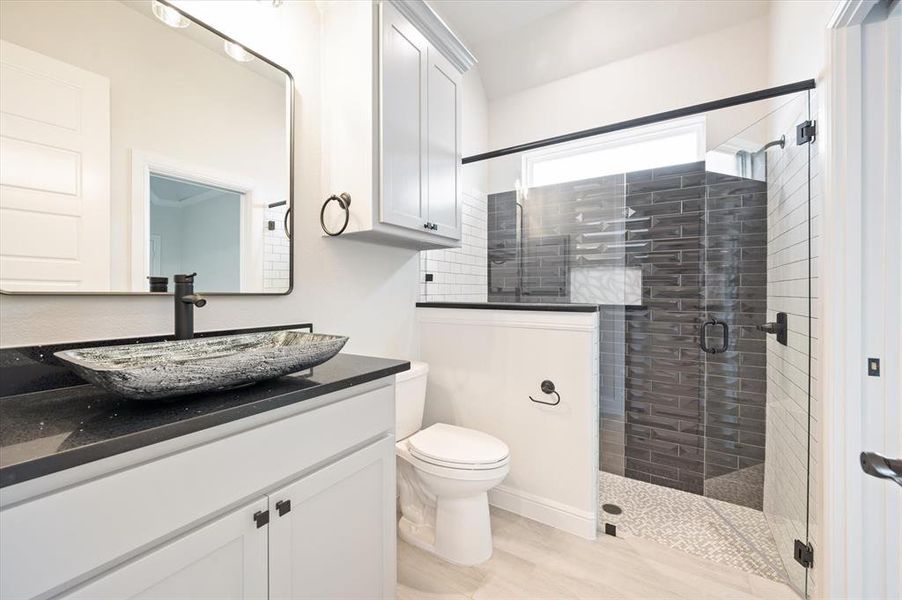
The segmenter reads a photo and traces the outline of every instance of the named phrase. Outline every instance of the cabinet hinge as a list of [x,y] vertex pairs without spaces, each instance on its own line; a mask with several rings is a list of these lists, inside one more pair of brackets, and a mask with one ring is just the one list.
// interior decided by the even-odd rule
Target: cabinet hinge
[[264,511],[258,511],[254,514],[253,518],[256,524],[257,528],[261,528],[269,523],[269,510]]
[[806,120],[799,124],[796,129],[797,133],[797,145],[802,145],[814,141],[816,134],[816,121]]
[[794,559],[805,568],[810,568],[813,564],[813,547],[809,544],[805,543],[797,539],[794,542]]
[[284,500],[276,502],[275,507],[278,512],[280,517],[291,511],[291,504],[290,500]]

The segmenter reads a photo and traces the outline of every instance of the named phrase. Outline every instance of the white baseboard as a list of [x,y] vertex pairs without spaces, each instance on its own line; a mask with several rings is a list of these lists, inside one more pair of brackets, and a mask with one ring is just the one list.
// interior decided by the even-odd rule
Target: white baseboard
[[491,505],[534,520],[586,539],[597,539],[597,522],[595,513],[580,510],[568,505],[534,495],[501,485],[489,490],[489,501]]

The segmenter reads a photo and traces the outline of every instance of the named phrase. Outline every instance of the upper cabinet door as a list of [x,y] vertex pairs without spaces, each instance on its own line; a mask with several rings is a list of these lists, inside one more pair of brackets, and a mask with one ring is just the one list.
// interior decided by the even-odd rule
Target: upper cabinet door
[[395,480],[394,475],[395,454],[394,437],[384,438],[270,495],[270,598],[344,599],[360,599],[393,598],[395,594],[396,566]]
[[460,168],[462,155],[460,146],[461,124],[461,74],[436,50],[430,47],[428,55],[427,86],[427,171],[428,221],[433,224],[433,233],[454,239],[461,239],[461,211]]
[[232,599],[264,599],[268,597],[267,576],[268,532],[266,527],[258,528],[254,518],[254,513],[267,511],[267,498],[260,499],[224,516],[146,554],[63,596],[67,600],[190,598],[227,600]]
[[426,221],[426,132],[425,127],[426,105],[426,85],[428,44],[422,34],[389,3],[385,2],[382,6],[382,178],[381,222],[424,231]]

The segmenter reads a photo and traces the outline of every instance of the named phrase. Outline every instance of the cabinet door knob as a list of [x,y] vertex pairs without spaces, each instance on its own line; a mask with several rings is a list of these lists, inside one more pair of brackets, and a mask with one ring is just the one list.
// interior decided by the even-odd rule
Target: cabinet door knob
[[280,517],[291,511],[291,504],[290,500],[284,500],[276,502],[275,507],[278,512]]
[[256,524],[256,528],[261,528],[269,523],[269,511],[267,510],[265,511],[258,511],[254,514],[253,518]]

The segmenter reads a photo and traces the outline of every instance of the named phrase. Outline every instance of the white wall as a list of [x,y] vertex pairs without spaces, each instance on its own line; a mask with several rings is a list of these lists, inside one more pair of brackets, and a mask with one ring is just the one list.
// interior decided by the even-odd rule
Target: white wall
[[[598,425],[598,313],[544,312],[431,308],[419,308],[420,357],[430,365],[424,425],[440,422],[476,429],[490,434],[507,443],[511,454],[510,473],[504,482],[489,493],[492,504],[589,539],[596,537]],[[529,396],[553,401],[539,390],[543,379],[553,380],[562,398],[558,406],[547,406],[531,402]]]
[[[296,106],[295,143],[295,289],[289,296],[265,297],[212,297],[206,307],[196,310],[195,322],[198,330],[313,321],[317,330],[351,336],[346,351],[409,358],[413,351],[418,262],[415,251],[323,238],[319,227],[318,213],[324,194],[320,187],[320,16],[313,2],[287,2],[275,9],[269,2],[225,0],[181,0],[176,3],[219,30],[289,69],[295,78]],[[0,345],[9,346],[166,333],[172,330],[172,298],[140,297],[71,297],[1,296],[0,301]]]
[[[713,100],[767,87],[767,53],[768,19],[761,17],[736,26],[642,54],[491,101],[489,105],[489,145],[494,149]],[[754,119],[735,113],[723,126],[729,131],[734,122],[751,123]],[[717,124],[709,124],[709,139],[728,139],[735,131],[726,135],[719,131]],[[749,115],[754,114],[754,108],[748,108]]]
[[[836,4],[835,0],[781,0],[772,2],[768,16],[769,42],[767,49],[768,63],[767,69],[768,81],[772,85],[813,78],[822,84],[826,69],[827,22]],[[806,35],[799,35],[799,31],[804,31]]]

